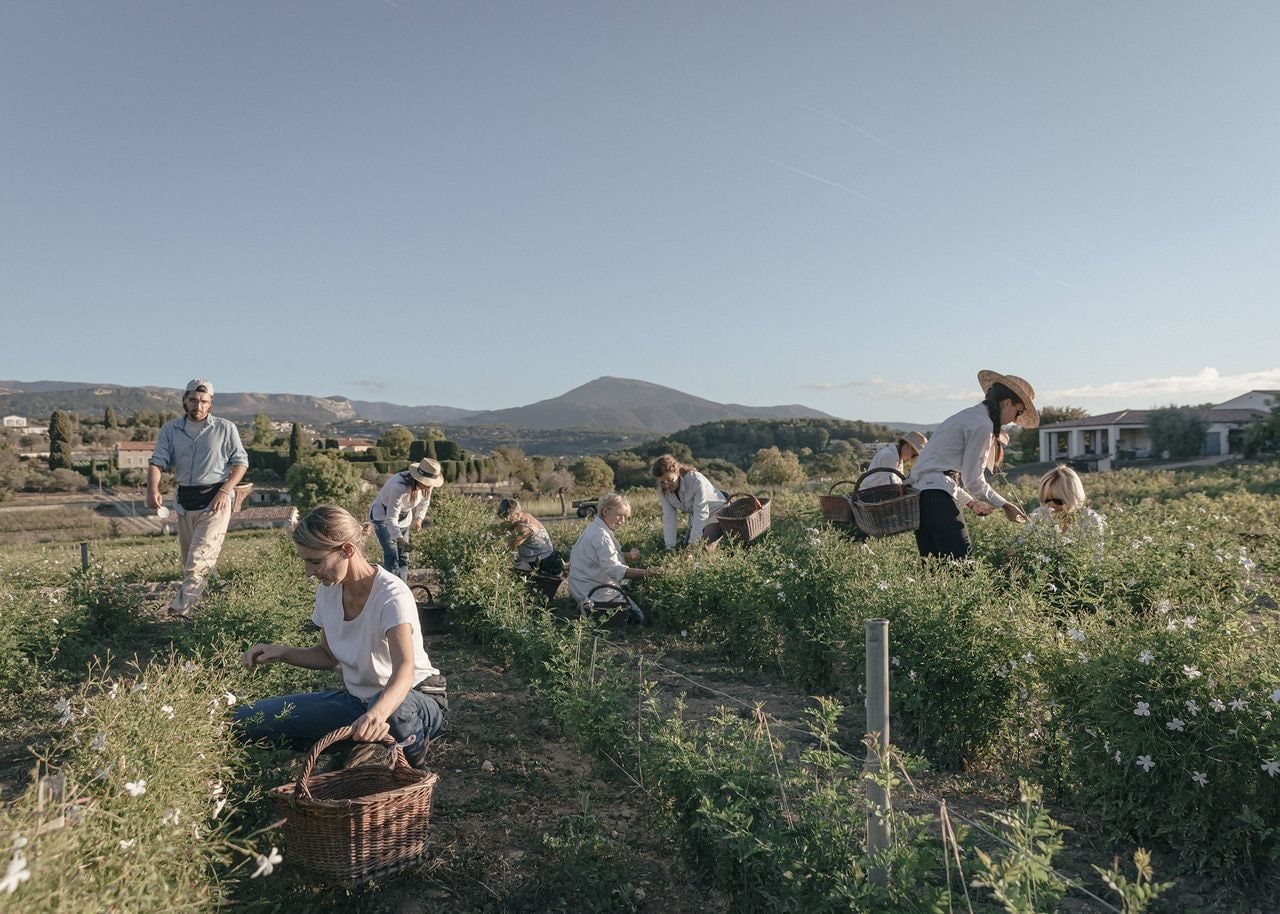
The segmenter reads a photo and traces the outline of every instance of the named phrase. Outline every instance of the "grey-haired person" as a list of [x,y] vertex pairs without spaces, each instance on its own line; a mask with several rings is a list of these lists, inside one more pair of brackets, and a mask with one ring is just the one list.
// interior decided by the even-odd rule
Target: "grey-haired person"
[[1036,428],[1040,419],[1034,403],[1034,389],[1021,377],[983,370],[977,376],[984,400],[951,416],[934,430],[908,477],[908,483],[920,492],[920,523],[915,535],[920,556],[965,559],[972,547],[958,496],[975,513],[983,517],[999,507],[1010,521],[1025,522],[1027,518],[1021,508],[994,491],[984,476],[1001,450],[1000,436],[1003,427],[1013,422],[1023,428]]
[[[571,596],[583,607],[589,602],[625,605],[633,622],[644,623],[644,613],[621,588],[624,580],[649,577],[661,573],[658,569],[632,567],[625,563],[637,561],[640,556],[638,548],[623,552],[616,533],[630,518],[632,511],[628,498],[620,494],[610,493],[598,499],[598,515],[587,524],[571,550],[569,565],[568,586]],[[592,595],[598,586],[603,589]]]
[[177,483],[176,513],[183,572],[183,580],[169,607],[171,612],[187,618],[205,593],[208,577],[214,569],[221,552],[234,505],[235,488],[248,470],[247,454],[234,422],[211,415],[215,387],[207,379],[197,378],[187,382],[182,402],[185,414],[162,425],[147,470],[147,505],[155,510],[162,506],[160,487],[163,472],[172,471]]

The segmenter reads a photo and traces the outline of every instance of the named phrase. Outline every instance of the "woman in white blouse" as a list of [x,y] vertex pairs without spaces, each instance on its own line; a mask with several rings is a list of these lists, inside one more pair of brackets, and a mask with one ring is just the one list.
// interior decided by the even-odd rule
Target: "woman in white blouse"
[[915,460],[928,442],[926,437],[918,431],[911,431],[899,436],[894,443],[886,445],[878,450],[868,466],[867,473],[859,486],[859,490],[868,489],[876,486],[893,484],[903,482],[902,477],[886,472],[872,472],[878,470],[894,469],[903,474],[906,464]]
[[430,458],[424,458],[417,464],[388,478],[370,508],[369,517],[383,552],[383,567],[402,578],[406,577],[408,561],[408,531],[420,529],[430,506],[432,491],[444,482],[441,464]]
[[[592,600],[597,603],[619,603],[628,606],[630,619],[638,624],[645,622],[643,612],[620,588],[624,579],[649,577],[660,573],[658,569],[628,567],[623,560],[634,561],[639,560],[639,549],[633,549],[624,554],[615,533],[624,525],[632,513],[627,497],[614,493],[609,493],[599,499],[597,516],[586,526],[571,550],[569,564],[568,587],[571,595],[580,605]],[[612,589],[602,591],[592,598],[591,591],[601,585],[612,585]]]
[[1012,422],[1024,428],[1036,428],[1040,421],[1034,402],[1034,389],[1024,379],[991,371],[980,371],[977,378],[985,396],[983,401],[948,418],[936,429],[920,454],[907,482],[920,492],[920,525],[916,532],[919,555],[964,559],[970,551],[970,539],[957,494],[975,514],[985,516],[998,506],[1012,522],[1025,522],[1027,518],[1021,508],[1005,499],[988,484],[985,473],[997,448],[1002,427]]
[[665,454],[656,459],[652,467],[652,473],[657,480],[663,515],[664,541],[667,549],[675,549],[679,545],[678,526],[678,513],[683,512],[690,516],[688,533],[684,543],[689,546],[704,541],[710,544],[716,543],[724,533],[715,518],[716,513],[727,504],[725,497],[707,478],[693,467],[679,462],[672,454]]

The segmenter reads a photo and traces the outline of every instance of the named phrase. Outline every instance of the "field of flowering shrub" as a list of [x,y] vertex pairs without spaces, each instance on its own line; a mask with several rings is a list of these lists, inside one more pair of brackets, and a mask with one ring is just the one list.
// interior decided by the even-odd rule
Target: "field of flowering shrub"
[[[1253,465],[1209,472],[1127,472],[1085,478],[1093,506],[1108,518],[1102,545],[1032,532],[997,518],[971,519],[976,559],[968,569],[922,566],[910,535],[861,543],[821,521],[813,494],[775,492],[773,529],[752,546],[666,555],[656,499],[644,492],[620,538],[666,572],[635,589],[652,626],[604,634],[578,622],[564,597],[550,606],[512,577],[486,502],[442,493],[415,548],[415,564],[434,569],[440,597],[480,648],[513,663],[530,678],[545,712],[568,737],[634,785],[684,858],[740,911],[932,911],[963,903],[958,877],[978,910],[1051,911],[1071,886],[1052,867],[1061,832],[1044,806],[1087,826],[1100,864],[1144,846],[1156,851],[1160,879],[1195,877],[1232,890],[1242,909],[1276,893],[1280,860],[1280,637],[1275,621],[1280,558],[1280,466]],[[278,754],[240,748],[228,737],[227,712],[238,696],[310,688],[325,675],[283,667],[249,678],[237,663],[243,646],[257,640],[306,641],[311,592],[284,538],[277,533],[231,537],[219,569],[223,576],[196,624],[161,630],[141,608],[149,585],[178,576],[172,541],[95,541],[88,572],[65,546],[0,548],[0,675],[4,742],[37,747],[45,789],[9,787],[0,823],[0,912],[209,910],[235,902],[286,911],[306,897],[267,878],[289,860],[262,792],[285,777]],[[954,848],[939,841],[939,819],[890,811],[896,842],[888,858],[872,857],[865,844],[861,693],[864,621],[890,619],[893,741],[907,752],[879,777],[893,796],[903,797],[902,769],[963,773],[1004,794],[1009,811],[989,817],[984,834],[958,828]],[[768,714],[738,707],[704,718],[658,696],[643,666],[672,652],[758,682],[812,696],[799,737]],[[1155,890],[1141,855],[1137,875],[1085,873],[1088,889],[1127,911],[1142,910]],[[583,524],[570,521],[551,527],[565,552]],[[599,910],[662,910],[632,899]],[[1004,485],[1030,505],[1033,489]],[[1157,903],[1178,911],[1176,890]]]

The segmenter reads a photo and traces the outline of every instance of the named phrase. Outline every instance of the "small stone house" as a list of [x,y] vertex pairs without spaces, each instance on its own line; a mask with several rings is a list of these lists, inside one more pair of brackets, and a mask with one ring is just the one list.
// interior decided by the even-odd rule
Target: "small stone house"
[[116,444],[114,453],[116,465],[120,470],[131,469],[145,469],[154,450],[155,442],[129,441],[122,441]]

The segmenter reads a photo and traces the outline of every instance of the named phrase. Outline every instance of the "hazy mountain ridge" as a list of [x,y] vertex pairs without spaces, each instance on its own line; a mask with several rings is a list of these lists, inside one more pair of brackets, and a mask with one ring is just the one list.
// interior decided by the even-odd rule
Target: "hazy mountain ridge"
[[[544,431],[575,429],[664,435],[704,422],[733,419],[837,418],[801,404],[758,406],[719,403],[651,382],[604,376],[579,386],[559,396],[518,407],[478,412],[449,406],[411,406],[375,401],[359,401],[340,396],[322,397],[295,394],[217,391],[214,413],[241,423],[248,423],[261,411],[274,421],[295,422],[319,427],[356,421],[391,424],[524,429]],[[0,415],[21,415],[44,422],[54,410],[67,410],[97,419],[109,405],[121,420],[136,412],[179,412],[182,392],[176,388],[111,385],[53,381],[0,381]]]

